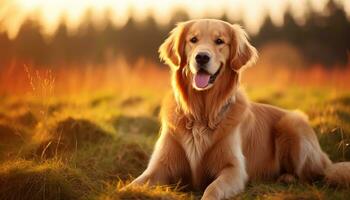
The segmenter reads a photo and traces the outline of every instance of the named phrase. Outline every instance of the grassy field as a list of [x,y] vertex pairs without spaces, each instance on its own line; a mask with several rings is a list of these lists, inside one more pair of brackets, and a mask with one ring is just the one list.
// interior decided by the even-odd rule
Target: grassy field
[[[161,101],[166,90],[133,87],[133,92],[127,92],[119,90],[107,91],[100,91],[96,93],[79,93],[67,96],[59,95],[55,96],[51,95],[54,82],[49,78],[38,83],[32,80],[33,91],[27,95],[0,95],[0,199],[8,200],[27,199],[98,199],[102,200],[125,199],[199,199],[202,193],[183,191],[178,185],[150,188],[140,187],[121,192],[118,190],[129,181],[137,176],[145,169],[160,128],[158,116]],[[252,100],[271,104],[290,109],[299,109],[304,111],[309,115],[311,123],[318,135],[323,149],[328,153],[333,161],[339,161],[350,160],[350,93],[343,90],[337,90],[327,87],[300,87],[294,86],[287,89],[268,87],[246,87],[247,92]],[[298,183],[287,185],[265,182],[250,183],[245,192],[234,199],[348,199],[350,195],[350,190],[328,187],[322,182],[317,182],[309,185]]]

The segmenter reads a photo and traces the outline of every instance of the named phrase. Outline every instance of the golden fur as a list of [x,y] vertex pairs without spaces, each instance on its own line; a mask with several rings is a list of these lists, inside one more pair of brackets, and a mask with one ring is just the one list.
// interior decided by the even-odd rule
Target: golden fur
[[[245,185],[248,180],[278,180],[289,180],[293,176],[303,181],[309,181],[326,176],[326,179],[335,184],[342,182],[349,185],[350,179],[350,168],[348,163],[334,165],[320,147],[315,133],[308,123],[307,118],[301,113],[289,111],[267,105],[250,102],[245,95],[239,88],[239,80],[242,69],[254,63],[257,57],[257,52],[248,42],[246,34],[239,26],[216,20],[203,19],[190,21],[178,24],[160,48],[160,56],[171,68],[173,93],[166,98],[161,111],[162,126],[161,135],[157,142],[148,166],[144,173],[130,184],[168,184],[180,181],[196,189],[205,190],[202,199],[222,199],[231,197],[244,190]],[[195,89],[192,85],[192,79],[196,69],[189,65],[197,48],[206,48],[213,52],[213,59],[225,59],[221,70],[213,85],[209,88],[201,91]],[[224,37],[225,45],[215,45],[210,43],[211,37]],[[189,44],[189,37],[194,34],[201,38],[198,44]],[[340,173],[341,169],[349,169]]]

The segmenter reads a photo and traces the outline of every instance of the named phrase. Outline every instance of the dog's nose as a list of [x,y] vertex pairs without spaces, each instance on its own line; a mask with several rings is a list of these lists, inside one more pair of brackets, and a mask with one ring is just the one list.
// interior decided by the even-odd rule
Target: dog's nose
[[205,52],[201,52],[197,54],[195,58],[197,63],[197,64],[202,65],[204,65],[208,63],[210,59],[209,54]]

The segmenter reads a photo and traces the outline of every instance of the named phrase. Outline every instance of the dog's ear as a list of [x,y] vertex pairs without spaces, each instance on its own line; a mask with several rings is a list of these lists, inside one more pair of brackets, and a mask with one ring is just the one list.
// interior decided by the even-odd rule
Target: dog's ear
[[169,36],[168,37],[162,44],[159,48],[159,51],[158,49],[160,59],[170,66],[171,68],[175,70],[182,66],[186,65],[187,61],[187,59],[185,53],[185,38],[189,23],[187,22],[182,22],[177,24],[175,28],[171,31]]
[[258,54],[256,49],[249,43],[247,33],[238,25],[231,25],[231,36],[232,38],[230,50],[230,64],[232,69],[236,71],[240,71],[240,70],[250,66],[255,63],[258,57]]

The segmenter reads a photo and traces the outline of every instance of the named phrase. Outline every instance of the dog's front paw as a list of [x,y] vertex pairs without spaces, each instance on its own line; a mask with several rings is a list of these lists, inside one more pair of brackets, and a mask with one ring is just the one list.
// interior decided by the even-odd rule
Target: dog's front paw
[[202,200],[220,200],[218,197],[216,190],[212,190],[209,186],[205,191],[201,199]]
[[214,196],[204,196],[200,199],[203,200],[220,200]]
[[214,195],[203,195],[201,199],[202,200],[220,200]]

